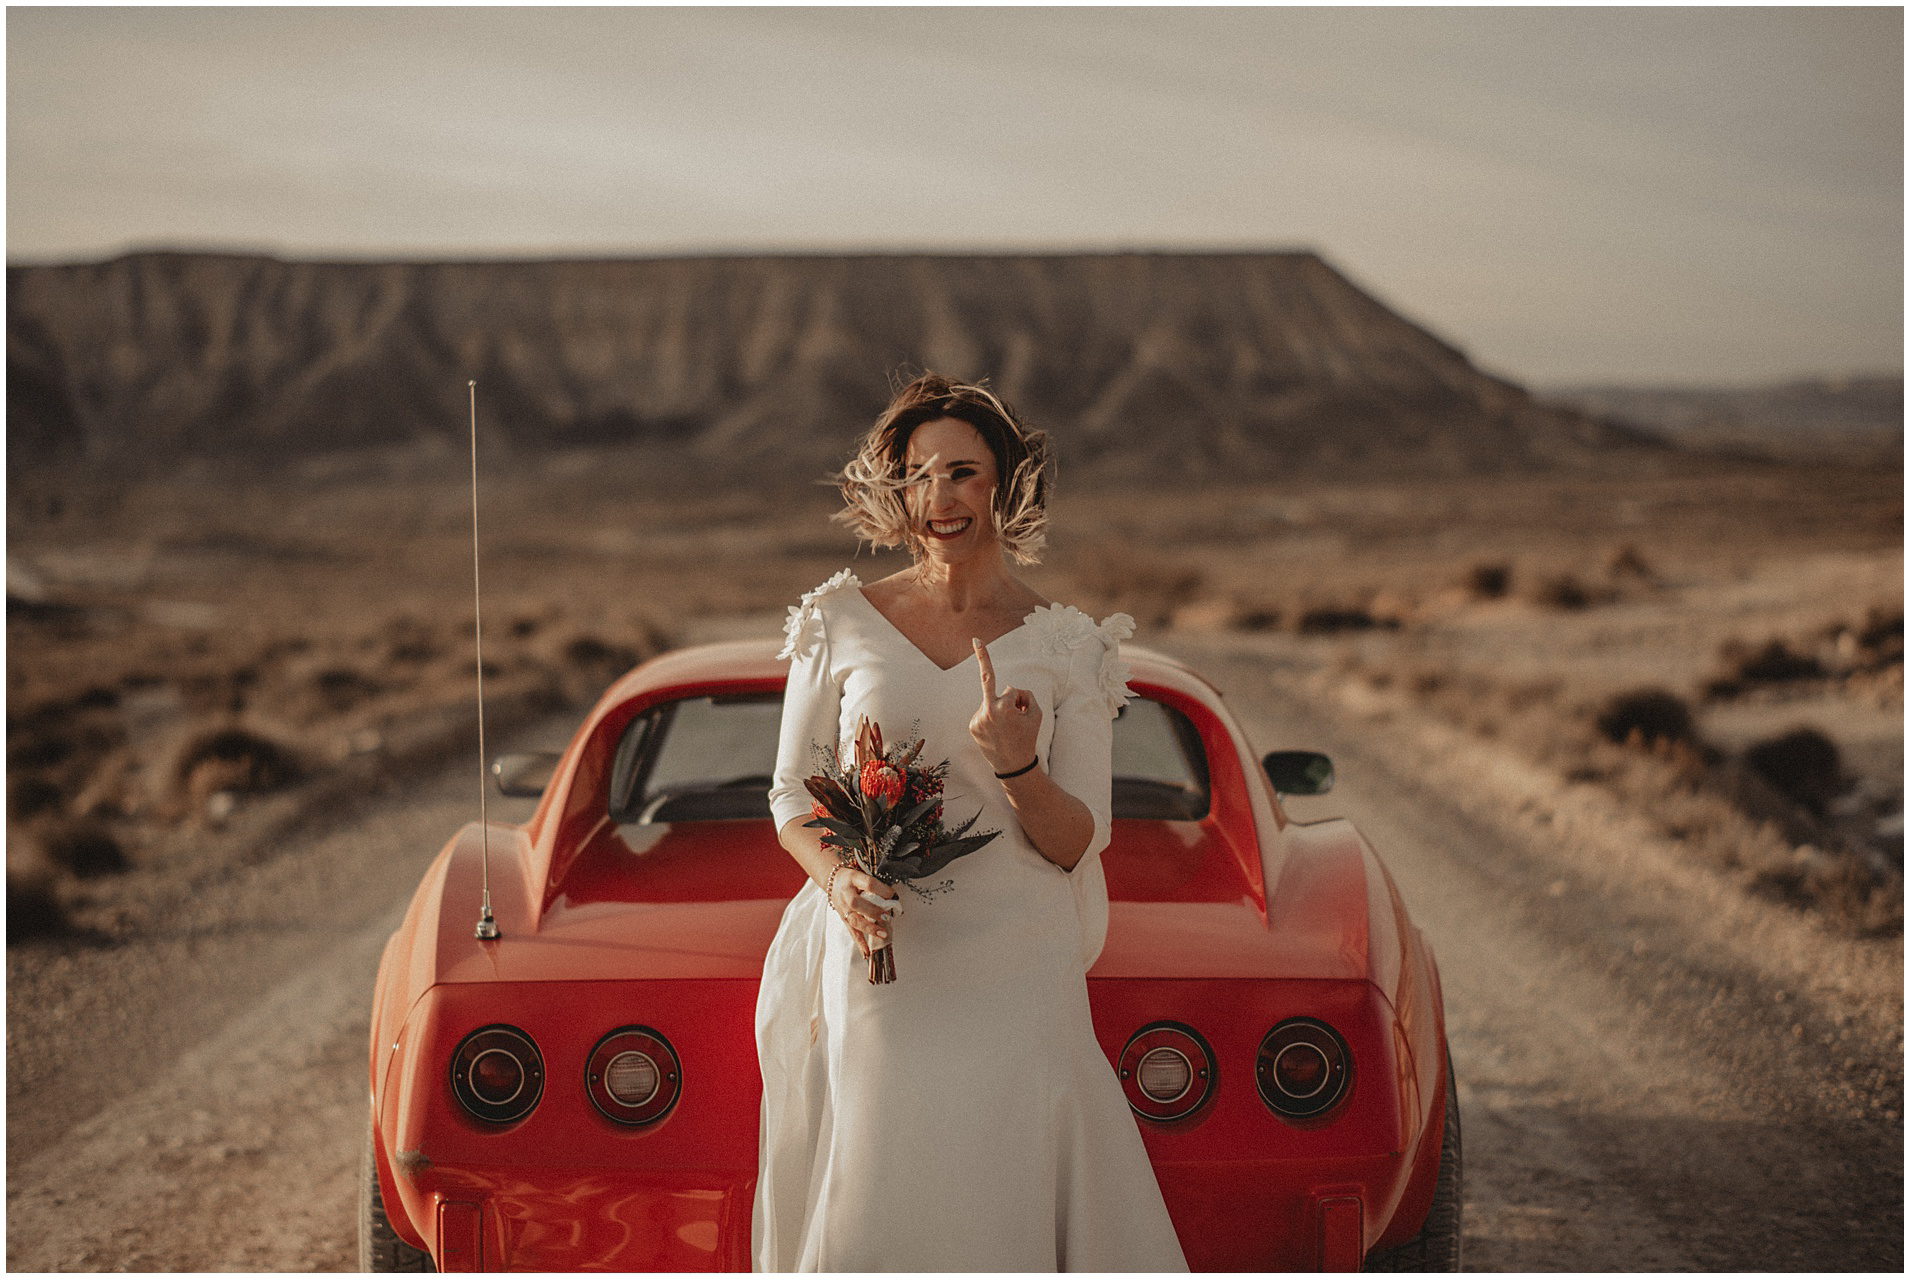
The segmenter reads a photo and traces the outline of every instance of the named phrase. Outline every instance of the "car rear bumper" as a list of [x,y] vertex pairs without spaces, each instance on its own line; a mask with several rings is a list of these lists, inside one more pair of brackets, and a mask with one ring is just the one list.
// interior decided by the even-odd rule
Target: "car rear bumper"
[[[752,1025],[757,982],[725,979],[439,985],[426,992],[395,1037],[376,1094],[379,1164],[392,1224],[411,1244],[431,1250],[441,1269],[748,1270],[761,1096]],[[1302,1270],[1354,1268],[1385,1231],[1406,1187],[1416,1129],[1410,1070],[1387,1001],[1364,982],[1112,980],[1091,982],[1096,1030],[1111,1060],[1140,1025],[1171,1018],[1203,1030],[1218,1054],[1218,1091],[1193,1117],[1167,1124],[1138,1121],[1190,1266],[1198,1270]],[[1253,1056],[1265,1029],[1296,1013],[1323,1018],[1345,1035],[1358,1064],[1346,1104],[1319,1121],[1295,1125],[1272,1114],[1255,1090]],[[612,1029],[644,1025],[668,1038],[683,1063],[682,1099],[665,1118],[643,1128],[618,1125],[597,1112],[584,1095],[584,1068],[593,1045]],[[449,1062],[460,1041],[475,1028],[503,1023],[535,1040],[545,1065],[544,1093],[533,1112],[511,1125],[485,1125],[461,1111],[449,1087]]]

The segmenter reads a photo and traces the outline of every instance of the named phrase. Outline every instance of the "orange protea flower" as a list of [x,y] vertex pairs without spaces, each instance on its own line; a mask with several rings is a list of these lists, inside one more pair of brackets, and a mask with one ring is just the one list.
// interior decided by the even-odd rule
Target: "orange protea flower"
[[863,764],[858,781],[862,794],[870,798],[879,798],[891,805],[898,803],[904,794],[905,785],[903,776],[895,767],[878,758],[869,760]]

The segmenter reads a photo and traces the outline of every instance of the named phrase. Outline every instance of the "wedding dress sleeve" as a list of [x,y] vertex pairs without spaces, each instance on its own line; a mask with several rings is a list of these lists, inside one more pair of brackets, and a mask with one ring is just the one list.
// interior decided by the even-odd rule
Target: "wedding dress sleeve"
[[1107,924],[1107,892],[1099,855],[1110,840],[1113,718],[1127,701],[1126,670],[1119,657],[1119,641],[1133,633],[1133,621],[1124,614],[1116,614],[1098,627],[1081,614],[1082,640],[1068,647],[1068,672],[1055,706],[1047,769],[1056,784],[1087,806],[1095,824],[1088,848],[1070,874],[1082,933],[1084,968],[1091,966],[1104,944]]
[[834,749],[839,745],[841,692],[833,667],[828,622],[821,602],[830,593],[858,583],[846,570],[804,596],[801,604],[791,607],[785,628],[786,642],[778,657],[792,661],[785,692],[776,765],[769,794],[772,815],[779,831],[791,820],[810,814],[812,800],[803,783],[816,772],[816,749]]

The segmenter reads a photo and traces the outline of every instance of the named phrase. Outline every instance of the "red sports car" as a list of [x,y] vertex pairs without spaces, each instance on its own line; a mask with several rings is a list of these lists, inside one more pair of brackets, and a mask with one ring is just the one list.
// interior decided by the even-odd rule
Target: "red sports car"
[[[361,1262],[371,1270],[748,1270],[761,1095],[752,1018],[765,950],[804,873],[778,843],[767,805],[785,671],[769,641],[696,647],[660,656],[624,676],[597,704],[560,758],[505,757],[496,768],[506,793],[542,795],[528,823],[489,829],[489,882],[499,939],[476,939],[481,900],[480,827],[469,825],[434,860],[382,958],[372,1009],[370,1108],[361,1197]],[[1103,854],[1112,909],[1107,944],[1088,978],[1095,1029],[1132,1105],[1188,1262],[1195,1270],[1457,1269],[1460,1243],[1460,1131],[1437,967],[1381,861],[1348,821],[1292,822],[1278,795],[1322,793],[1333,777],[1326,757],[1296,750],[1258,758],[1212,686],[1177,661],[1129,647],[1134,697],[1115,724],[1112,842]]]

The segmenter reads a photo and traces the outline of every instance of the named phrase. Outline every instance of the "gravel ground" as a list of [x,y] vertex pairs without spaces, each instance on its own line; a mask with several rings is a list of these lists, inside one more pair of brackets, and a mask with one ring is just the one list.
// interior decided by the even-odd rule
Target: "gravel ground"
[[[1403,710],[1348,709],[1320,668],[1248,636],[1169,644],[1220,684],[1260,746],[1315,746],[1335,753],[1343,780],[1333,796],[1293,804],[1301,819],[1348,813],[1384,854],[1441,962],[1467,1134],[1467,1265],[1477,1269],[1900,1269],[1902,1260],[1901,943],[1845,941],[1693,867],[1586,786],[1567,786]],[[468,768],[456,764],[397,793],[377,796],[205,891],[166,926],[113,947],[41,946],[9,955],[8,1265],[14,1269],[331,1270],[353,1265],[356,1155],[364,1121],[363,1051],[376,958],[423,866],[472,807]],[[575,716],[540,724],[509,747],[561,742]]]

